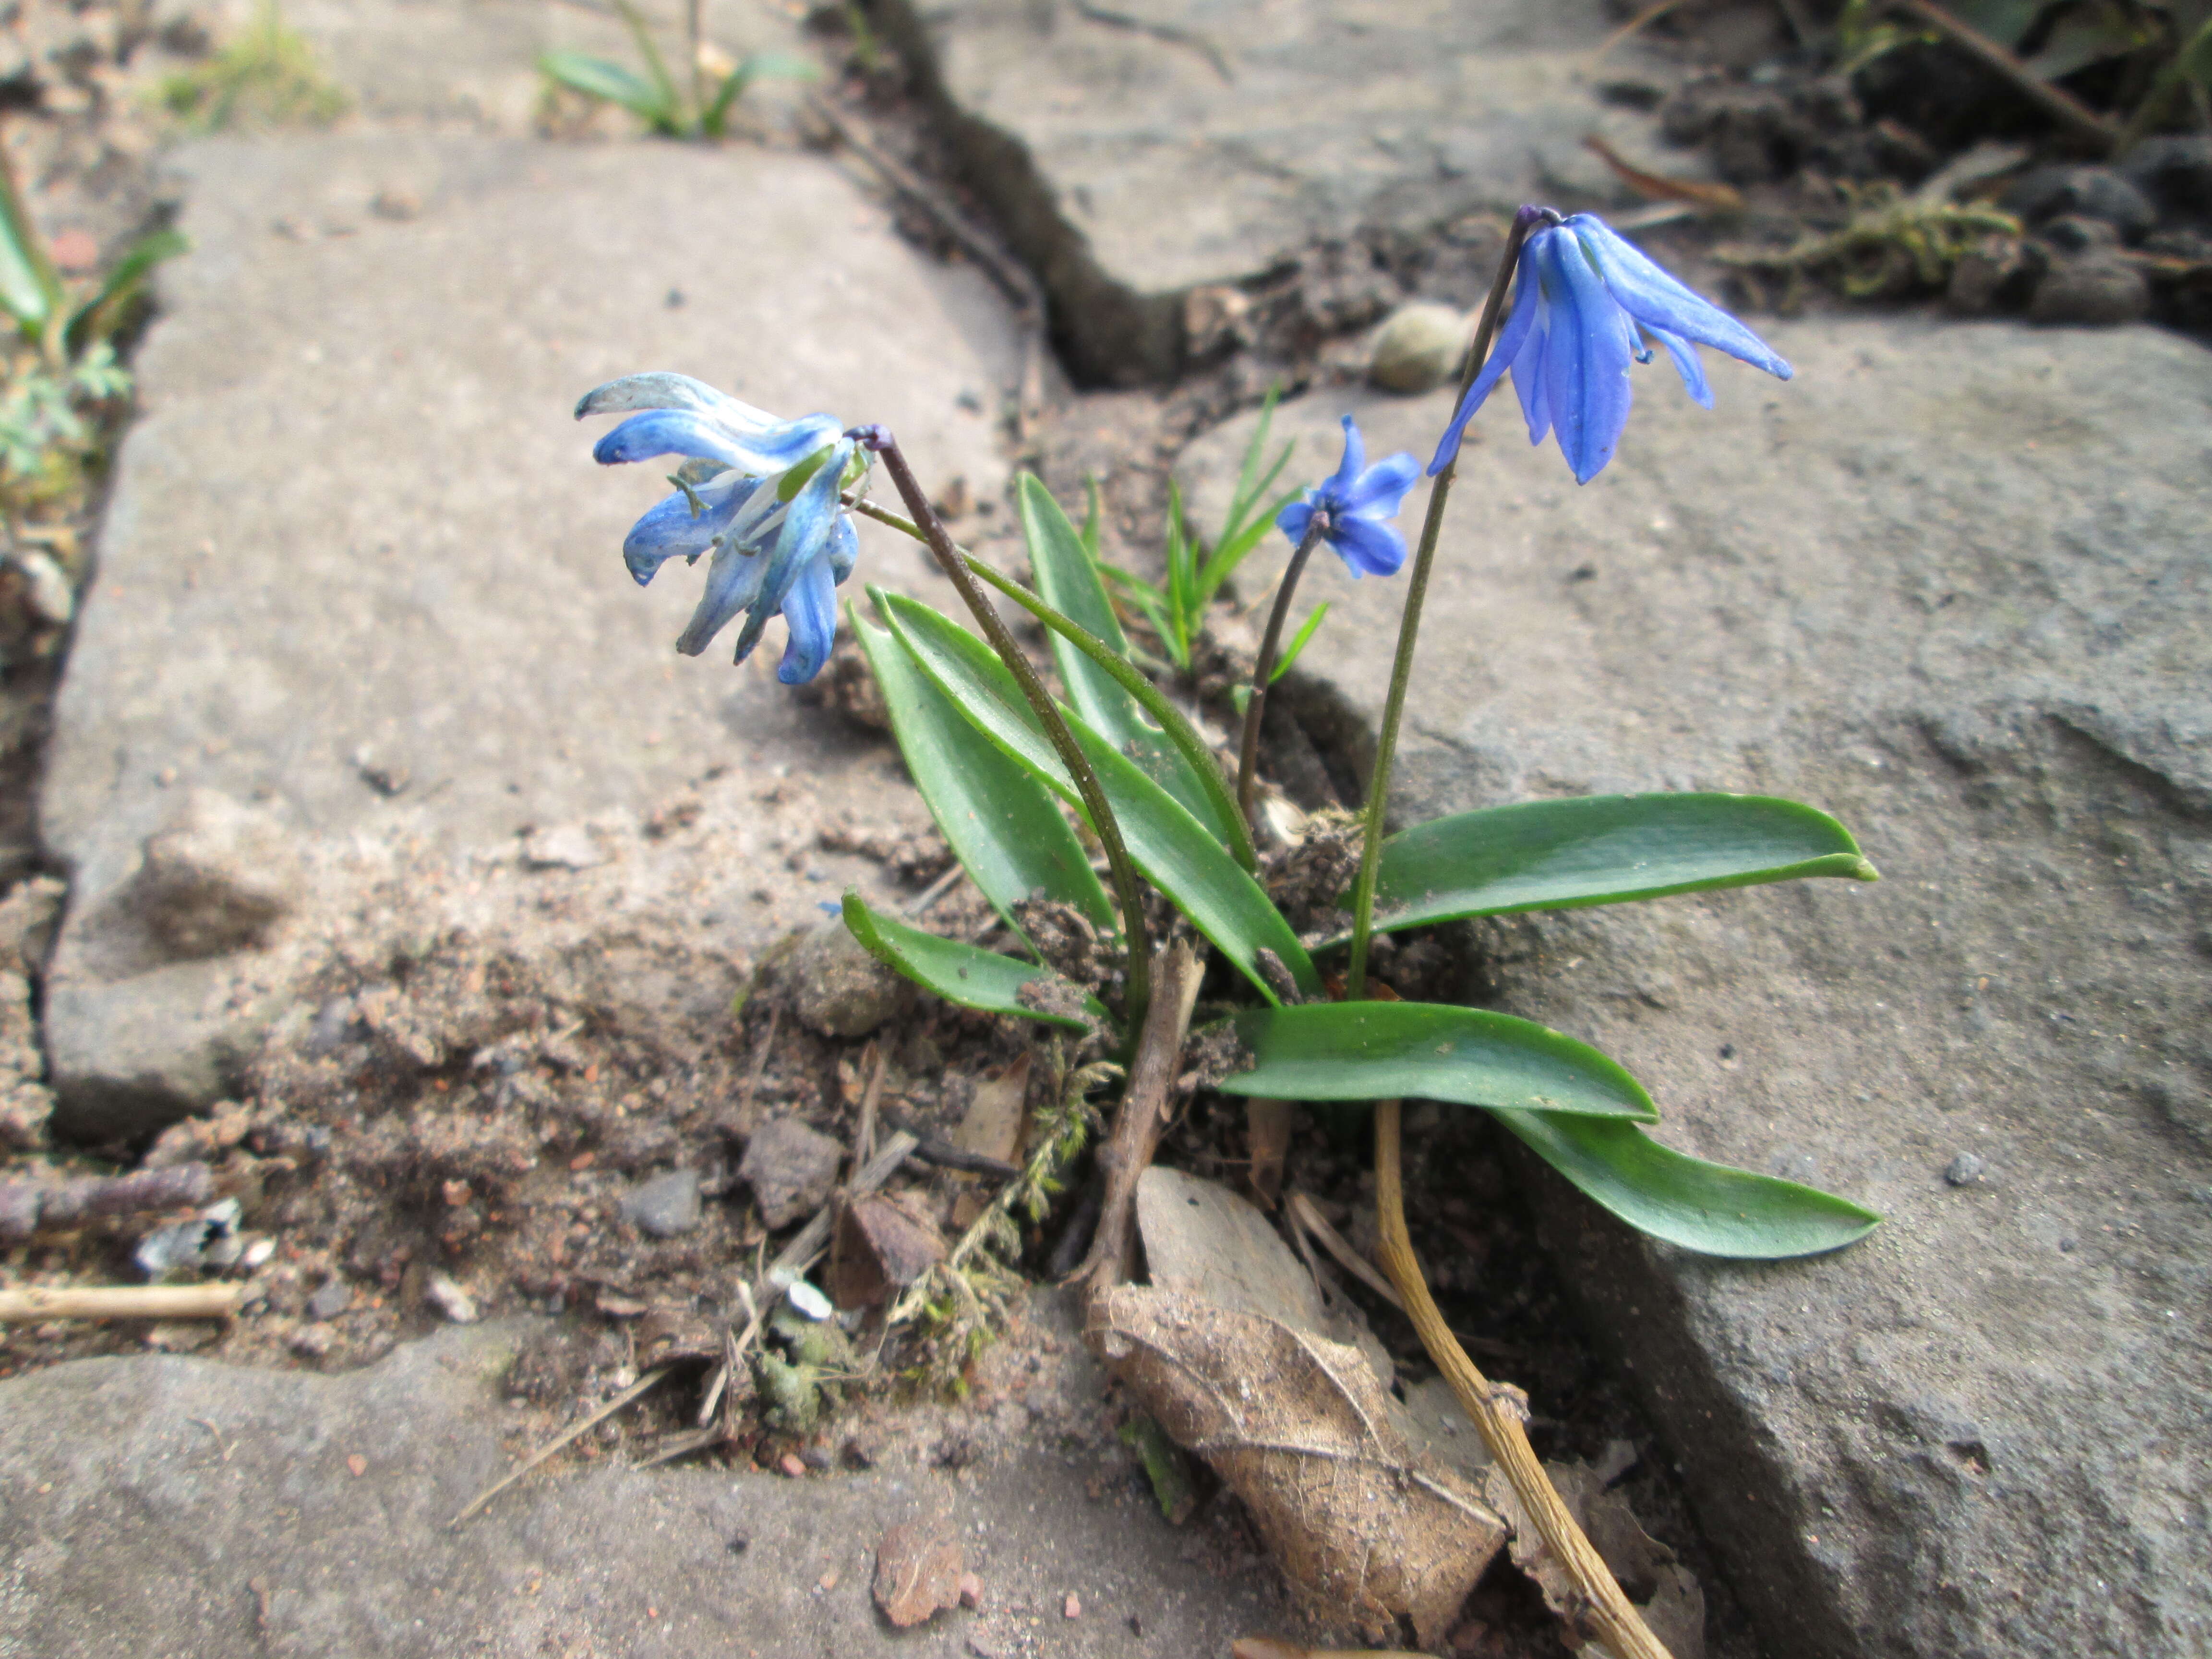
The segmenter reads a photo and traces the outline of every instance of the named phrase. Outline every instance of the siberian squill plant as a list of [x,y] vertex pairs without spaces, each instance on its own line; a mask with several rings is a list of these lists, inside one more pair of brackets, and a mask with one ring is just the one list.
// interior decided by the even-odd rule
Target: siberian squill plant
[[[741,610],[740,660],[779,608],[791,626],[781,678],[793,683],[819,672],[836,627],[831,592],[853,566],[850,512],[877,519],[927,544],[981,629],[981,637],[927,605],[870,586],[874,619],[854,622],[910,773],[957,858],[1021,946],[1017,955],[932,935],[846,894],[844,923],[872,953],[926,988],[961,1006],[1100,1035],[1128,1064],[1104,1230],[1152,1145],[1133,1119],[1158,1115],[1183,1042],[1198,970],[1182,945],[1153,950],[1144,902],[1148,885],[1243,979],[1245,1006],[1221,1010],[1243,1060],[1221,1090],[1266,1100],[1373,1103],[1379,1229],[1386,1266],[1418,1328],[1550,1547],[1575,1577],[1588,1631],[1624,1659],[1663,1656],[1543,1476],[1511,1400],[1471,1364],[1437,1312],[1407,1240],[1399,1170],[1402,1097],[1485,1109],[1590,1200],[1654,1238],[1712,1255],[1773,1260],[1836,1249],[1864,1237],[1878,1218],[1840,1196],[1674,1152],[1644,1133],[1657,1108],[1637,1079],[1577,1038],[1496,1011],[1369,998],[1373,935],[1485,915],[1613,903],[1802,878],[1875,876],[1847,831],[1814,808],[1778,799],[1695,792],[1546,799],[1480,809],[1385,833],[1385,807],[1421,617],[1463,428],[1509,373],[1534,442],[1553,434],[1577,481],[1588,482],[1613,455],[1630,412],[1632,366],[1664,349],[1693,398],[1710,406],[1701,343],[1785,379],[1790,368],[1740,322],[1682,285],[1595,217],[1531,207],[1518,213],[1470,352],[1457,408],[1435,453],[1364,813],[1350,929],[1337,938],[1300,938],[1258,880],[1251,779],[1262,702],[1298,573],[1316,545],[1330,546],[1354,574],[1396,579],[1407,552],[1393,520],[1421,469],[1405,454],[1370,465],[1351,419],[1338,471],[1281,506],[1274,523],[1294,545],[1251,684],[1240,776],[1232,785],[1205,738],[1139,667],[1088,538],[1031,476],[1018,480],[1018,506],[1036,586],[1029,588],[954,546],[887,429],[771,417],[680,375],[632,375],[587,395],[577,412],[636,411],[594,451],[606,463],[682,455],[674,494],[640,519],[623,551],[641,582],[670,556],[711,556],[705,597],[678,647],[694,652]],[[1121,964],[1118,996],[1062,979],[1030,945],[1023,919],[1039,897],[1080,915],[1109,941]],[[1048,630],[1058,697],[1009,633],[985,587],[1024,609]],[[866,499],[867,456],[882,461],[911,519]],[[1105,1285],[1119,1272],[1118,1237],[1103,1231],[1085,1277]],[[1104,854],[1102,884],[1069,810]],[[1231,528],[1243,545],[1250,501],[1242,489]]]

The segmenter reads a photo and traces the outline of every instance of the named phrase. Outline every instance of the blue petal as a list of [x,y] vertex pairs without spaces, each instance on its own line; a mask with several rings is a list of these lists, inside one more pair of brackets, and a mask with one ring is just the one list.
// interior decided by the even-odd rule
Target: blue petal
[[1303,499],[1285,506],[1276,519],[1276,526],[1295,544],[1304,540],[1314,511],[1311,502]]
[[827,558],[836,585],[842,585],[851,574],[857,562],[859,543],[855,526],[850,514],[840,514],[833,531]]
[[732,434],[714,420],[691,411],[658,410],[633,416],[602,435],[592,449],[593,459],[603,465],[630,463],[671,453],[714,459],[732,466],[738,465],[741,450]]
[[781,683],[797,685],[812,680],[826,663],[834,646],[836,623],[836,577],[831,560],[820,557],[807,564],[786,595],[781,609],[788,628],[787,645],[777,672]]
[[830,458],[811,475],[789,506],[767,562],[758,599],[740,634],[736,659],[742,662],[757,645],[769,617],[780,609],[802,571],[828,552],[835,528],[842,511],[839,498],[842,477],[854,446],[851,440],[840,440]]
[[1656,332],[1663,331],[1711,346],[1784,380],[1791,378],[1791,367],[1742,324],[1680,283],[1595,216],[1585,214],[1567,220],[1566,228],[1576,232],[1619,304],[1634,319]]
[[703,510],[695,514],[690,499],[679,491],[659,501],[636,521],[624,541],[623,556],[629,572],[641,586],[648,583],[665,560],[674,556],[692,557],[706,550],[759,487],[759,481],[729,473],[695,488]]
[[677,641],[678,653],[693,657],[701,653],[726,624],[740,611],[754,604],[767,562],[763,556],[746,553],[726,542],[716,547],[699,603],[690,621]]
[[1368,468],[1337,502],[1338,516],[1358,516],[1382,520],[1394,517],[1400,512],[1405,495],[1421,475],[1420,465],[1413,456],[1401,451]]
[[1402,535],[1394,526],[1364,516],[1337,519],[1325,538],[1341,557],[1353,578],[1364,574],[1389,575],[1397,572],[1407,556],[1407,544]]
[[1714,398],[1695,344],[1663,329],[1651,328],[1648,331],[1665,347],[1690,396],[1701,406],[1709,409],[1713,407]]
[[575,408],[575,418],[581,419],[592,415],[658,409],[688,410],[716,416],[722,423],[741,430],[759,430],[777,423],[776,417],[743,403],[694,378],[674,373],[653,372],[630,375],[604,384],[585,395]]
[[1341,503],[1343,498],[1354,486],[1364,466],[1364,441],[1352,416],[1346,414],[1340,420],[1345,437],[1344,449],[1339,470],[1322,485],[1322,495],[1334,506]]
[[1547,245],[1543,275],[1555,291],[1553,327],[1542,359],[1545,398],[1559,446],[1579,483],[1588,482],[1610,460],[1627,419],[1632,394],[1628,375],[1632,354],[1620,308],[1576,239],[1560,236]]
[[1516,273],[1514,301],[1509,317],[1481,370],[1456,409],[1427,470],[1433,477],[1456,457],[1466,424],[1493,390],[1498,379],[1517,358],[1536,319],[1540,290],[1529,253],[1534,244],[1553,232],[1538,231],[1525,245]]
[[840,428],[832,416],[812,416],[757,429],[744,429],[708,414],[683,410],[659,409],[635,415],[603,435],[592,449],[594,459],[604,465],[633,462],[671,453],[712,459],[750,475],[780,473],[837,439]]
[[1540,301],[1536,320],[1512,364],[1512,380],[1533,447],[1541,443],[1552,427],[1551,413],[1545,390],[1544,363],[1552,333],[1553,307],[1549,299]]

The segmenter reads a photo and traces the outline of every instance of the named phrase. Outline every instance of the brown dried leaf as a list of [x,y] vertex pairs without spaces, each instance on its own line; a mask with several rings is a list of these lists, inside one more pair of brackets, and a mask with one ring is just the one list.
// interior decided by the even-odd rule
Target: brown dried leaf
[[889,1528],[878,1544],[872,1591],[878,1606],[893,1625],[903,1628],[919,1624],[959,1602],[964,1567],[960,1545],[944,1520],[905,1522]]
[[1121,1286],[1093,1298],[1086,1334],[1112,1370],[1177,1443],[1206,1459],[1243,1501],[1290,1582],[1315,1617],[1333,1624],[1348,1619],[1374,1640],[1391,1632],[1400,1614],[1410,1615],[1423,1643],[1441,1636],[1504,1540],[1504,1523],[1465,1480],[1414,1459],[1391,1419],[1388,1396],[1360,1351],[1255,1315],[1230,1312],[1182,1291]]
[[[1562,1500],[1632,1601],[1650,1600],[1640,1610],[1655,1633],[1678,1659],[1703,1659],[1704,1606],[1702,1589],[1667,1546],[1646,1534],[1622,1494],[1604,1490],[1595,1470],[1580,1463],[1547,1463],[1545,1470]],[[1485,1481],[1485,1493],[1512,1528],[1511,1559],[1540,1586],[1547,1605],[1565,1622],[1571,1645],[1577,1645],[1582,1633],[1578,1618],[1588,1604],[1571,1577],[1529,1521],[1502,1472],[1493,1469]]]

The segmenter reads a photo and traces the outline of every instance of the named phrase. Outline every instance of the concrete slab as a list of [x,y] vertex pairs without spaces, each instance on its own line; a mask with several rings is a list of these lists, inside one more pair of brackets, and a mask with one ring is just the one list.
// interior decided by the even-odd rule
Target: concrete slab
[[[1224,1654],[1237,1636],[1297,1630],[1268,1574],[1188,1559],[1207,1528],[1171,1529],[1135,1480],[1129,1455],[1103,1430],[1074,1439],[1037,1427],[957,1473],[900,1455],[877,1469],[793,1480],[750,1471],[578,1469],[574,1453],[511,1490],[457,1534],[446,1521],[509,1467],[502,1443],[529,1442],[501,1401],[501,1377],[532,1322],[517,1320],[406,1345],[371,1369],[341,1376],[259,1372],[166,1358],[76,1361],[1,1385],[0,1656],[63,1659],[162,1654],[604,1656],[1034,1655],[1048,1659]],[[899,1632],[878,1614],[870,1591],[878,1541],[892,1523],[943,1516],[983,1586],[982,1605]],[[1086,1420],[1102,1425],[1094,1369],[1081,1359]]]
[[[1559,195],[1599,206],[1615,198],[1619,183],[1581,141],[1595,131],[1631,156],[1656,159],[1651,117],[1601,100],[1598,82],[1670,74],[1628,47],[1594,68],[1590,57],[1615,21],[1600,0],[1307,4],[1293,0],[1137,0],[1109,9],[1059,0],[957,0],[926,6],[890,0],[885,18],[969,176],[1014,247],[1047,285],[1062,359],[1082,381],[1125,386],[1172,378],[1183,356],[1183,296],[1194,288],[1249,280],[1316,242],[1364,232],[1419,233],[1470,213]],[[1666,169],[1695,173],[1698,158],[1669,154]]]
[[[806,813],[881,805],[876,757],[821,748],[818,721],[775,681],[775,636],[747,669],[672,655],[698,579],[678,568],[640,593],[617,552],[629,520],[666,488],[649,467],[600,469],[569,410],[582,390],[642,367],[686,370],[769,409],[890,421],[933,489],[964,476],[975,498],[994,500],[1006,479],[994,411],[1019,369],[1016,332],[1000,300],[972,270],[936,267],[896,237],[885,215],[827,161],[750,149],[568,144],[373,134],[197,144],[179,155],[195,252],[164,269],[163,311],[137,358],[143,412],[125,440],[64,690],[40,808],[45,842],[73,871],[73,904],[47,986],[46,1028],[64,1133],[143,1128],[218,1091],[262,1016],[241,1008],[237,974],[256,952],[210,955],[153,935],[131,893],[147,843],[206,790],[252,806],[307,851],[410,836],[447,854],[611,811],[635,821],[713,766],[811,775]],[[864,526],[865,577],[937,592],[912,544]]]
[[[2212,520],[2212,358],[2174,336],[1836,318],[1765,331],[1800,373],[1787,386],[1721,362],[1711,414],[1689,405],[1663,365],[1636,373],[1640,400],[1616,461],[1578,489],[1553,447],[1531,453],[1510,395],[1477,417],[1432,589],[1395,811],[1404,822],[1496,801],[1583,791],[1716,788],[1790,794],[1835,811],[1886,875],[1881,884],[1812,883],[1504,921],[1477,934],[1495,1004],[1597,1042],[1652,1087],[1668,1145],[1842,1191],[1889,1218],[1863,1247],[1778,1267],[1717,1263],[1638,1243],[1554,1183],[1541,1205],[1569,1275],[1635,1370],[1693,1484],[1703,1522],[1776,1650],[1824,1654],[2195,1655],[2211,1641],[2203,1376],[2212,1371],[2212,1014],[2204,959],[2212,902],[2212,597],[2203,526]],[[1324,558],[1306,592],[1338,603],[1297,685],[1310,723],[1370,733],[1385,691],[1403,582],[1346,580]],[[1426,460],[1449,403],[1358,394],[1279,410],[1308,478],[1334,466],[1340,413],[1358,412],[1373,457],[1403,447]],[[1217,513],[1248,428],[1213,433],[1184,462],[1201,524]]]

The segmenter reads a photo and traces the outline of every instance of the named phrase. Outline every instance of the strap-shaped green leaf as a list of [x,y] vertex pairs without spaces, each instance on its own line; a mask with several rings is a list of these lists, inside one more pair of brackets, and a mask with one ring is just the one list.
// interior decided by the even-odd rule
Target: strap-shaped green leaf
[[1793,801],[1758,796],[1688,793],[1571,798],[1480,809],[1423,823],[1391,837],[1383,845],[1379,866],[1376,926],[1389,931],[1472,916],[1534,909],[1572,908],[1816,876],[1875,879],[1878,874],[1840,824],[1823,812]]
[[[1276,995],[1257,968],[1257,951],[1270,949],[1284,963],[1302,990],[1316,991],[1319,982],[1310,957],[1295,933],[1255,880],[1180,804],[1072,713],[1067,721],[1106,792],[1133,862],[1272,1002]],[[913,600],[872,588],[871,596],[918,665],[976,726],[1042,782],[1080,810],[1079,798],[1011,675],[984,642],[933,611]]]
[[1161,782],[1163,769],[1177,771],[1196,785],[1194,793],[1210,804],[1211,811],[1194,813],[1206,827],[1216,830],[1238,863],[1248,870],[1257,870],[1256,849],[1224,776],[1200,735],[1139,668],[1030,590],[971,555],[967,562],[972,573],[1022,606],[1052,632],[1055,646],[1067,641],[1081,660],[1103,672],[1160,724],[1161,732],[1147,732],[1124,748],[1147,774]]
[[1037,891],[1073,907],[1103,929],[1116,927],[1115,911],[1074,831],[1048,791],[973,725],[890,634],[854,616],[855,633],[888,704],[896,739],[909,771],[954,854],[989,902],[1012,923],[1014,906]]
[[550,52],[542,54],[538,64],[542,74],[576,92],[614,103],[655,125],[673,118],[673,112],[655,85],[628,68],[603,58],[567,52]]
[[[965,1007],[1082,1029],[1092,1023],[1106,1024],[1108,1016],[1101,1005],[1052,970],[958,941],[942,939],[872,910],[857,894],[848,890],[843,899],[843,920],[854,938],[879,960],[937,995]],[[1024,988],[1036,985],[1044,994],[1031,993],[1033,1001],[1023,1001]]]
[[1872,1211],[1819,1189],[1688,1157],[1655,1142],[1631,1122],[1548,1112],[1504,1110],[1495,1113],[1504,1124],[1595,1202],[1643,1232],[1689,1249],[1716,1256],[1770,1260],[1809,1255],[1839,1249],[1865,1237],[1881,1219]]
[[[1121,661],[1124,672],[1116,673],[1072,635],[1053,627],[1051,642],[1056,665],[1077,714],[1163,787],[1222,841],[1249,855],[1250,841],[1213,761],[1200,744],[1190,755],[1177,737],[1195,738],[1181,717],[1162,712],[1165,701],[1126,659],[1129,646],[1081,536],[1038,478],[1024,473],[1018,485],[1020,513],[1032,569],[1043,602]],[[1238,861],[1253,869],[1257,859],[1240,854]]]
[[1405,1096],[1490,1108],[1517,1108],[1651,1121],[1658,1115],[1647,1093],[1623,1067],[1589,1046],[1532,1022],[1494,1012],[1425,1003],[1366,1001],[1252,1009],[1236,1016],[1235,1030],[1251,1056],[1251,1066],[1219,1085],[1224,1091],[1268,1098],[1321,1101],[1354,1101]]

